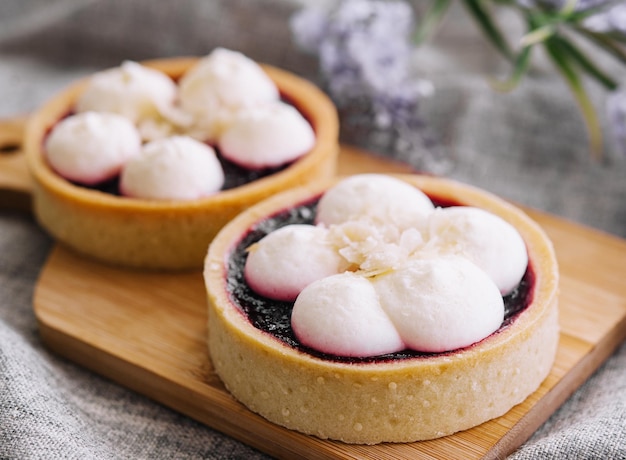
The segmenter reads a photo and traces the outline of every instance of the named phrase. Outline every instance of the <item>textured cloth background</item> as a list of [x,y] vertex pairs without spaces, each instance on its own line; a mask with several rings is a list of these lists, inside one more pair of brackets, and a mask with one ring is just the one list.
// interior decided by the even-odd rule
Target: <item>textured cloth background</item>
[[[460,9],[455,9],[437,39],[415,53],[416,75],[433,80],[436,94],[422,105],[423,117],[432,135],[454,165],[447,174],[523,204],[542,209],[626,238],[626,159],[608,145],[603,161],[593,161],[588,153],[586,133],[578,109],[558,76],[538,55],[533,76],[512,94],[497,94],[488,87],[487,77],[504,73],[507,69]],[[40,343],[31,304],[33,285],[53,243],[29,216],[0,211],[0,458],[7,459],[245,458],[267,458],[263,454],[51,354]],[[141,59],[179,55],[204,55],[217,45],[242,51],[254,59],[284,67],[314,80],[318,78],[315,58],[300,53],[291,43],[287,20],[298,4],[292,0],[271,1],[135,0],[1,0],[0,5],[0,118],[27,113],[75,78],[100,69],[117,65],[124,59]],[[511,458],[626,459],[626,346],[622,346]],[[601,110],[604,95],[591,84],[596,104]],[[513,32],[517,25],[513,19],[504,17]]]

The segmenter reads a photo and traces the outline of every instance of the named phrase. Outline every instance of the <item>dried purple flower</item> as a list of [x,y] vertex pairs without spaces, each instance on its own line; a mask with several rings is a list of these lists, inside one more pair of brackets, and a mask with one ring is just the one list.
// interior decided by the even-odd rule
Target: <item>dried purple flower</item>
[[328,92],[338,107],[342,117],[342,134],[345,141],[380,150],[431,172],[443,171],[445,161],[435,143],[426,139],[424,125],[418,114],[419,99],[432,91],[432,85],[413,76],[411,70],[412,45],[410,40],[414,25],[412,7],[402,1],[362,0],[344,0],[331,9],[306,8],[295,14],[290,23],[296,42],[302,49],[318,54],[321,73]]

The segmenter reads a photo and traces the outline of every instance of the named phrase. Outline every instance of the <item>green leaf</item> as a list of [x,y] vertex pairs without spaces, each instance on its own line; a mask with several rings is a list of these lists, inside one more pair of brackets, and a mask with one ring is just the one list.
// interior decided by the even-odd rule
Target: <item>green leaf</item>
[[482,28],[484,32],[496,48],[509,60],[514,61],[515,59],[515,55],[500,30],[492,19],[490,14],[484,9],[480,0],[465,0],[464,3],[469,12],[472,14]]
[[531,31],[523,36],[520,42],[522,46],[529,46],[540,43],[553,36],[556,30],[555,26],[551,24],[547,24]]
[[598,118],[592,103],[586,92],[578,75],[574,67],[566,55],[562,54],[562,49],[554,39],[548,39],[544,44],[548,54],[551,58],[569,86],[580,107],[582,115],[585,120],[588,130],[591,154],[598,159],[602,154],[602,132]]
[[582,69],[601,83],[610,91],[615,90],[619,85],[608,75],[604,72],[594,63],[570,41],[557,36],[553,37],[554,45],[558,47],[562,53],[565,53],[570,56],[572,60],[576,62]]
[[624,44],[626,44],[626,36],[623,32],[617,31],[613,31],[615,32],[609,32],[605,33],[606,37],[617,42]]
[[589,38],[596,37],[600,39],[618,46],[626,44],[626,34],[618,31],[598,32],[592,31],[581,26],[577,25],[573,29]]
[[612,55],[624,64],[626,64],[626,50],[624,50],[622,46],[615,42],[607,35],[591,31],[587,29],[580,28],[576,28],[576,32],[580,33],[610,54]]
[[416,31],[413,39],[414,43],[418,45],[424,42],[432,36],[436,28],[441,22],[452,0],[437,0],[431,3],[431,8],[425,13],[424,18],[421,22]]
[[517,56],[512,74],[508,80],[504,81],[491,80],[491,86],[496,90],[506,92],[513,90],[518,85],[522,78],[526,73],[529,67],[532,48],[531,46],[525,46]]
[[563,17],[567,17],[572,15],[579,0],[566,0],[563,5],[563,6],[559,12],[559,14]]

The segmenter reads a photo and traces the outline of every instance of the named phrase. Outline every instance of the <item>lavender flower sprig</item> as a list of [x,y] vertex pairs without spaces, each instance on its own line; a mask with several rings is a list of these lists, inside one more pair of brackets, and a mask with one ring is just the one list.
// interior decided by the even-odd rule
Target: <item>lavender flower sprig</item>
[[[618,89],[618,83],[577,46],[577,40],[586,39],[618,59],[622,64],[626,64],[626,6],[623,1],[599,0],[495,0],[489,1],[463,0],[464,5],[499,52],[513,63],[510,79],[495,85],[499,89],[510,90],[518,84],[530,67],[532,49],[536,46],[543,46],[557,69],[566,81],[579,105],[588,129],[591,153],[598,158],[602,152],[602,133],[595,108],[583,85],[583,76],[592,77],[612,93]],[[527,29],[516,48],[510,45],[494,19],[492,7],[507,7],[515,9],[525,21]],[[451,0],[433,0],[415,35],[417,43],[428,38],[444,16]],[[625,103],[618,104],[612,95],[613,120],[621,119],[626,111]],[[616,132],[623,132],[625,127],[617,127]],[[626,101],[625,97],[620,97],[619,101]]]
[[444,172],[449,165],[441,147],[428,136],[426,128],[419,115],[418,108],[420,99],[432,91],[432,86],[429,82],[418,79],[411,73],[411,58],[413,47],[411,40],[414,28],[413,11],[407,3],[399,1],[367,0],[345,0],[328,9],[306,8],[292,17],[291,26],[297,44],[303,49],[318,55],[321,72],[327,91],[337,106],[341,116],[343,139],[354,144],[368,147],[409,163],[416,168],[436,173]]

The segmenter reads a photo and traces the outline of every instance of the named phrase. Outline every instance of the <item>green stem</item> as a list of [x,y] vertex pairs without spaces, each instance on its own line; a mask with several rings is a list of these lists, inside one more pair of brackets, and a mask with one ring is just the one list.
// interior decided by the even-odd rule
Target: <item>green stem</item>
[[598,159],[602,154],[602,132],[598,118],[592,103],[584,89],[583,85],[569,59],[562,53],[562,49],[554,39],[548,39],[544,44],[549,55],[569,86],[580,107],[588,129],[591,154]]
[[436,28],[441,22],[452,0],[437,0],[431,3],[431,8],[424,14],[424,19],[418,27],[414,35],[413,41],[417,45],[421,44],[432,36]]
[[617,59],[623,64],[626,64],[626,50],[625,50],[609,37],[606,36],[606,34],[601,34],[596,32],[590,31],[586,29],[578,27],[574,30],[587,38],[603,49]]
[[553,25],[546,25],[531,31],[523,36],[520,42],[521,46],[531,46],[540,43],[544,41],[553,35],[556,29]]
[[557,36],[553,37],[555,46],[558,46],[562,52],[568,55],[585,71],[605,86],[606,89],[610,91],[617,89],[618,85],[613,79],[598,67],[582,52],[569,41]]
[[508,80],[504,81],[498,81],[492,80],[491,84],[494,89],[499,91],[506,92],[513,90],[519,83],[529,67],[532,48],[531,45],[523,48],[516,58],[514,68],[512,73]]
[[481,26],[484,32],[498,50],[508,59],[513,62],[515,60],[515,56],[504,36],[500,31],[488,12],[484,9],[480,0],[465,0],[464,3],[468,10],[475,18]]

